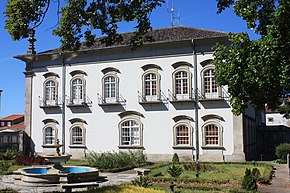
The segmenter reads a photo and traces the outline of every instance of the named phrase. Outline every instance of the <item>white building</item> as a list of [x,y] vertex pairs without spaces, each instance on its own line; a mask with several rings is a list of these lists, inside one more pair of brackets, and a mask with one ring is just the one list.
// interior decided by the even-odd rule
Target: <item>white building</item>
[[123,33],[124,41],[118,45],[107,47],[99,43],[90,48],[81,47],[78,52],[61,52],[53,50],[35,54],[20,55],[15,57],[26,62],[26,99],[25,120],[27,133],[31,137],[35,152],[40,153],[51,151],[50,145],[56,143],[57,138],[64,146],[61,151],[72,154],[74,158],[84,157],[88,151],[102,152],[111,151],[143,150],[150,161],[171,160],[175,151],[183,161],[195,159],[198,153],[200,161],[243,161],[255,155],[256,127],[265,121],[260,114],[256,114],[254,109],[248,108],[245,114],[238,116],[232,114],[226,87],[218,87],[215,83],[212,46],[218,42],[223,44],[227,43],[228,33],[184,27],[158,29],[152,31],[154,42],[146,43],[135,51],[125,44],[132,33]]

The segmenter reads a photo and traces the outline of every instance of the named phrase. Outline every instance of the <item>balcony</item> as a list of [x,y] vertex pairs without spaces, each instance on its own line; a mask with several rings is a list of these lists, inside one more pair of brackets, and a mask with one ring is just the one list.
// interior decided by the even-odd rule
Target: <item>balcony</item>
[[60,108],[62,104],[61,100],[60,98],[53,100],[45,100],[41,97],[39,95],[38,99],[39,97],[39,107],[42,108]]
[[168,89],[169,99],[170,103],[174,104],[175,103],[180,103],[195,102],[194,96],[193,93],[194,93],[193,90],[189,93],[185,94],[176,94],[172,92]]
[[218,91],[217,92],[207,93],[203,93],[199,92],[199,98],[200,102],[211,101],[222,101],[230,99],[230,95],[226,90],[224,87],[218,87]]
[[92,106],[92,102],[89,98],[88,96],[84,95],[83,98],[79,99],[77,99],[70,97],[67,98],[67,107],[88,107]]
[[158,104],[167,103],[168,99],[169,100],[161,90],[158,95],[148,95],[146,96],[142,94],[142,93],[138,91],[138,100],[139,104],[143,105],[148,104]]
[[106,97],[106,98],[102,96],[102,95],[98,93],[97,95],[98,99],[98,105],[101,106],[122,106],[126,104],[126,99],[120,94],[119,96],[115,97]]

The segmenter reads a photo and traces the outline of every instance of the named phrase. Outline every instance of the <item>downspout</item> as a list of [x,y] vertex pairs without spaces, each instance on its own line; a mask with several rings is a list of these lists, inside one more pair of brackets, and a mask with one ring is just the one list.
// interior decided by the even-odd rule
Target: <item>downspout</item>
[[[195,104],[195,125],[196,149],[196,157],[195,159],[196,163],[199,163],[199,134],[198,111],[199,96],[198,95],[198,86],[197,79],[198,81],[197,74],[197,57],[195,43],[194,39],[192,39],[193,55],[194,74],[194,86]],[[199,172],[198,166],[197,169],[196,174],[198,178]]]
[[65,133],[66,135],[65,130],[65,125],[66,127],[65,120],[65,108],[66,92],[66,69],[64,53],[62,52],[61,51],[60,55],[62,58],[62,140],[61,144],[63,144],[62,149],[62,154],[66,153],[65,152]]

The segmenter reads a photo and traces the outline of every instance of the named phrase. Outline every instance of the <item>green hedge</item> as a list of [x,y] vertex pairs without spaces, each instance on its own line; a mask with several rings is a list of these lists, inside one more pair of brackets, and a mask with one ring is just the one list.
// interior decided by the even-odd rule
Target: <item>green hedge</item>
[[288,143],[285,143],[281,144],[277,146],[276,145],[275,152],[276,156],[280,159],[285,160],[287,159],[287,154],[289,153],[290,155],[290,144]]

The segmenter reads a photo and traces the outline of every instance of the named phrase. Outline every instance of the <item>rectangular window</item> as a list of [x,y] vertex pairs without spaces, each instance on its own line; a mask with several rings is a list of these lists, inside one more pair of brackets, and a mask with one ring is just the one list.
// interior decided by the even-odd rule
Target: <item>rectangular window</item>
[[205,132],[205,141],[206,145],[219,145],[219,128],[215,125],[208,125],[207,127],[206,125]]

